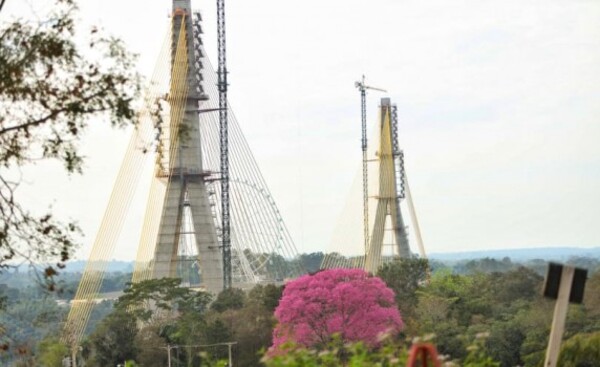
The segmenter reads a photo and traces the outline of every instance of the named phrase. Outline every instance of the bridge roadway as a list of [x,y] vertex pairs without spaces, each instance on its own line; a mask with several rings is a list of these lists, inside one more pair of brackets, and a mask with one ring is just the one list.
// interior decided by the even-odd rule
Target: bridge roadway
[[[99,293],[98,296],[90,300],[95,303],[99,303],[106,300],[116,300],[125,293],[123,291],[112,291],[114,292]],[[242,284],[236,283],[236,287],[241,289],[248,290],[257,285],[253,283]],[[184,284],[181,285],[195,291],[205,291],[204,287],[199,287],[191,286]],[[286,282],[282,281],[271,281],[267,284],[273,284],[279,286],[283,285]],[[88,302],[85,300],[80,300],[78,301],[72,300],[68,302],[71,304],[74,302]]]

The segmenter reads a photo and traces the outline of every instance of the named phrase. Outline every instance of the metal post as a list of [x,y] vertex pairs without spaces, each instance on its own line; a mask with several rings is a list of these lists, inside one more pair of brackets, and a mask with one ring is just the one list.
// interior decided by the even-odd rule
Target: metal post
[[166,348],[168,352],[168,367],[171,367],[171,355],[170,350],[171,352],[171,347],[168,343]]
[[77,347],[78,346],[74,345],[71,350],[72,355],[71,358],[72,363],[71,366],[73,367],[77,367],[77,362],[76,358],[77,354]]
[[229,363],[228,367],[232,367],[232,343],[228,343],[228,359]]
[[570,266],[564,266],[562,272],[560,280],[560,284],[554,312],[553,321],[544,366],[547,367],[556,367],[560,351],[561,343],[568,309],[569,301],[575,270],[575,268]]

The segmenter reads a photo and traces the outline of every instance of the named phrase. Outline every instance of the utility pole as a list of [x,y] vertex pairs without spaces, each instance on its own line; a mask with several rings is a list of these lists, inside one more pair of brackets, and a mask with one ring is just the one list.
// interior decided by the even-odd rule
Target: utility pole
[[171,367],[171,350],[174,349],[179,348],[179,346],[177,345],[173,345],[167,344],[167,346],[165,347],[160,347],[161,349],[165,349],[167,350],[168,358],[168,367]]
[[386,90],[365,85],[365,76],[363,75],[361,81],[355,82],[355,87],[359,89],[361,97],[361,112],[362,134],[361,144],[362,154],[363,185],[363,205],[364,245],[365,257],[368,250],[369,244],[369,226],[368,203],[368,173],[367,150],[367,139],[366,116],[366,90],[369,89],[383,92],[387,92]]
[[232,360],[232,346],[237,344],[237,342],[221,342],[223,343],[207,344],[185,345],[169,345],[168,343],[166,347],[158,347],[167,350],[168,354],[168,367],[171,367],[171,350],[181,348],[205,348],[209,347],[228,346],[228,367],[233,367]]
[[226,343],[228,347],[228,367],[233,367],[232,360],[232,345],[237,344],[237,342],[229,342],[227,343]]
[[169,345],[167,345],[168,359],[168,367],[171,367],[171,346]]
[[223,289],[231,288],[232,284],[232,277],[230,223],[230,201],[229,178],[228,129],[228,116],[227,93],[228,86],[227,79],[226,55],[225,5],[224,0],[217,0],[218,50],[218,80],[219,102],[220,150],[221,190],[221,225],[223,268]]

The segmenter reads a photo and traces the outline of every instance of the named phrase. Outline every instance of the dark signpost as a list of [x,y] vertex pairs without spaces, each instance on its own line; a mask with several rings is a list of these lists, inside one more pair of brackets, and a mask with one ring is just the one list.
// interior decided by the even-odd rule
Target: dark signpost
[[582,303],[585,285],[587,277],[587,270],[555,263],[549,263],[548,271],[546,277],[543,293],[545,297],[556,299],[553,320],[544,367],[555,367],[559,356],[560,349],[569,303]]

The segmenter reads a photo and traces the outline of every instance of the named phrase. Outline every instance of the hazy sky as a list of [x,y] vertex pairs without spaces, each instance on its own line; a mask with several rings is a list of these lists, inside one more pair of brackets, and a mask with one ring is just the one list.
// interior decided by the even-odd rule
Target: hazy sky
[[[497,1],[444,1],[353,0],[257,1],[227,0],[227,45],[231,103],[300,252],[325,251],[360,163],[360,103],[354,83],[365,73],[368,83],[385,88],[399,109],[401,141],[427,252],[543,246],[600,246],[600,12],[600,1],[545,1],[509,0]],[[39,167],[23,188],[32,204],[51,202],[60,214],[78,219],[87,234],[80,255],[85,258],[98,226],[127,142],[126,132],[94,125],[83,147],[88,157],[85,176],[62,180],[56,167]],[[131,49],[140,55],[140,70],[147,75],[152,69],[168,24],[169,0],[82,0],[80,18],[124,39]],[[192,0],[194,6],[204,11],[205,44],[212,60],[216,60],[215,1]],[[114,257],[133,259],[139,229],[126,228],[125,239]],[[368,117],[372,125],[376,119],[379,94],[371,93],[368,98]],[[7,9],[23,11],[21,0],[8,0]],[[34,7],[45,1],[29,0]]]

